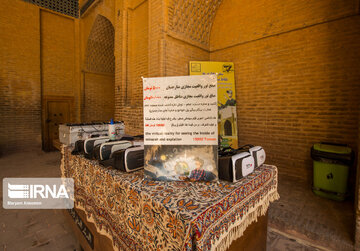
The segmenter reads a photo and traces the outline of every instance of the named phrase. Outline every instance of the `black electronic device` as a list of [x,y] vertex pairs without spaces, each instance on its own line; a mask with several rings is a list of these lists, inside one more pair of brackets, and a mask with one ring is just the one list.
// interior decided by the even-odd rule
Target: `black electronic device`
[[219,170],[218,174],[220,179],[232,182],[236,182],[253,172],[255,167],[255,162],[253,156],[248,152],[242,152],[234,154],[230,154],[223,156],[219,156],[218,161],[218,166]]
[[74,155],[84,154],[84,140],[79,140],[75,142],[74,148],[72,152],[73,156]]
[[101,144],[106,142],[110,140],[109,137],[105,136],[101,137],[98,137],[86,139],[84,142],[84,155],[85,157],[90,159],[93,157],[93,153],[94,147]]
[[144,146],[142,145],[140,146],[135,146],[125,149],[119,150],[113,153],[112,157],[113,159],[113,167],[120,170],[124,172],[132,172],[144,168]]
[[99,160],[106,160],[111,158],[113,153],[119,150],[125,149],[130,147],[134,145],[133,144],[131,141],[123,140],[119,140],[121,141],[111,141],[103,143],[97,148],[99,149],[94,150],[95,158]]

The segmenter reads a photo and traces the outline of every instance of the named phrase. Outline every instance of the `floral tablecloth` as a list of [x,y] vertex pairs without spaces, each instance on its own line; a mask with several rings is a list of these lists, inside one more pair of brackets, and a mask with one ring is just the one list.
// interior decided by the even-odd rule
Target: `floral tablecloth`
[[121,250],[226,250],[234,239],[241,237],[247,226],[267,211],[269,203],[279,198],[277,190],[277,167],[268,165],[263,165],[252,174],[237,183],[223,182],[171,182],[147,181],[143,179],[143,170],[132,173],[124,173],[115,169],[101,166],[96,161],[92,161],[79,156],[71,155],[70,149],[64,146],[61,167],[62,176],[75,179],[75,201],[76,207],[84,210],[89,221],[94,223],[99,232],[109,237],[113,242],[114,248]]

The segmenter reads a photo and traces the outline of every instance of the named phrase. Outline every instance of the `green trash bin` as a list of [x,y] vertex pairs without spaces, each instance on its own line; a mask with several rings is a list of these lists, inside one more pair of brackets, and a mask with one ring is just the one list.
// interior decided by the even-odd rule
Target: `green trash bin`
[[316,143],[311,149],[311,156],[313,160],[313,191],[316,195],[338,201],[342,201],[345,199],[347,191],[347,185],[349,169],[352,164],[354,155],[352,149],[346,145],[330,143]]

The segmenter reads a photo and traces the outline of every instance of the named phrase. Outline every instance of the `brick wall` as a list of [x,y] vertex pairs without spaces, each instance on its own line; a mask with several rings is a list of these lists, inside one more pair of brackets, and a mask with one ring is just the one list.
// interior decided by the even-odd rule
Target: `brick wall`
[[[360,188],[359,184],[360,182],[360,174],[359,172],[357,172],[356,188],[357,188],[355,200],[355,243],[354,250],[360,250]],[[357,171],[358,171],[360,170],[360,146],[357,153]],[[358,128],[358,147],[360,144],[360,117],[359,115]]]
[[[360,73],[358,69],[360,62],[360,19],[355,1],[305,1],[289,2],[284,5],[282,1],[241,2],[241,7],[231,6],[236,1],[224,1],[219,10],[214,22],[210,42],[211,51],[210,59],[214,61],[233,61],[235,66],[239,140],[240,144],[252,143],[264,146],[268,154],[267,163],[277,164],[280,174],[292,175],[311,182],[312,168],[310,148],[314,142],[324,141],[346,143],[356,150],[358,146],[356,135],[358,135],[358,122],[360,99]],[[220,29],[223,23],[230,23],[230,31],[225,27]],[[352,185],[355,170],[351,169]]]
[[[156,37],[158,33],[153,30],[156,21],[150,25],[148,20],[156,20],[156,16],[154,16],[153,8],[158,9],[156,15],[161,15],[161,1],[141,1],[136,0],[128,1],[116,2],[115,34],[115,116],[116,120],[123,120],[125,123],[126,133],[134,135],[143,133],[143,117],[142,94],[142,81],[141,77],[149,77],[149,61],[154,62],[155,58],[148,57],[157,53],[158,48],[154,48],[153,42],[149,42],[149,36]],[[154,2],[159,2],[159,6],[155,6]],[[152,51],[149,51],[149,44],[152,49]]]
[[84,66],[85,70],[90,72],[105,73],[114,74],[115,61],[114,52],[114,28],[111,22],[105,17],[101,15],[97,15],[91,28],[91,32],[87,38],[85,58]]
[[40,24],[41,40],[41,63],[42,85],[42,93],[43,97],[50,96],[65,96],[74,98],[74,105],[72,108],[72,121],[80,120],[77,115],[79,113],[78,108],[80,94],[78,85],[75,79],[76,66],[75,57],[75,23],[74,19],[61,16],[41,9],[40,14],[41,26]]
[[81,54],[82,70],[82,104],[81,108],[82,112],[81,117],[83,122],[100,121],[107,121],[114,117],[114,98],[115,66],[114,45],[115,33],[113,24],[114,20],[114,1],[103,1],[94,8],[88,11],[86,15],[80,20],[80,42],[83,49]]
[[134,107],[142,106],[142,81],[141,77],[148,77],[148,35],[149,31],[148,26],[148,1],[145,1],[139,4],[134,4],[128,8],[128,12],[127,47],[128,48],[127,53],[128,56],[127,65],[126,97],[125,96],[127,105]]
[[[217,11],[223,0],[199,0],[195,1],[191,0],[167,0],[166,27],[166,33],[171,36],[178,39],[207,50],[209,49],[210,32],[215,15],[217,15]],[[230,24],[225,24],[222,26],[226,26]]]
[[0,15],[0,28],[1,32],[0,41],[0,105],[0,152],[5,152],[15,149],[24,145],[33,148],[40,148],[41,142],[41,113],[40,94],[41,90],[40,85],[40,51],[39,18],[39,10],[36,6],[20,1],[7,0],[1,2]]
[[164,1],[160,0],[153,0],[148,2],[149,14],[149,27],[148,40],[149,38],[148,45],[148,63],[149,61],[148,70],[148,77],[155,77],[164,76],[165,66],[163,58],[165,54],[165,36],[164,32],[165,28],[165,17],[164,19],[165,11],[165,5]]
[[[38,6],[19,0],[4,0],[0,12],[0,28],[1,32],[0,41],[1,52],[0,57],[0,93],[2,97],[0,101],[0,116],[2,120],[0,127],[0,152],[6,152],[17,150],[41,149],[42,138],[41,133],[41,99],[61,96],[72,97],[74,101],[71,113],[71,121],[80,121],[82,105],[90,109],[83,111],[87,121],[107,119],[112,118],[114,103],[114,81],[109,85],[109,77],[89,77],[90,83],[85,83],[80,70],[86,71],[85,58],[88,38],[95,19],[100,13],[114,23],[115,11],[115,3],[111,0],[103,0],[82,19],[75,19],[43,9]],[[82,104],[82,97],[87,97],[86,102]],[[92,101],[100,101],[95,104],[91,104]],[[89,86],[89,90],[83,88]],[[112,62],[112,72],[114,67]]]
[[73,119],[76,119],[77,113],[78,97],[76,81],[76,56],[75,29],[74,20],[66,17],[49,12],[35,5],[17,0],[12,1],[4,1],[2,4],[0,21],[1,29],[0,45],[2,49],[1,58],[1,88],[2,102],[0,115],[3,121],[0,127],[1,131],[0,138],[0,151],[7,152],[18,150],[24,151],[35,149],[41,149],[42,136],[41,129],[41,98],[51,96],[72,96],[75,100]]
[[88,121],[86,122],[97,121],[109,121],[114,115],[114,76],[110,75],[99,74],[91,73],[85,73],[85,87],[84,100],[83,115],[82,121]]
[[210,39],[210,43],[211,51],[246,42],[253,41],[269,36],[310,26],[331,20],[335,20],[343,17],[356,14],[358,11],[358,0],[323,0],[315,1],[299,0],[295,1],[267,0],[260,0],[256,1],[246,0],[241,1],[229,0],[223,0],[216,14],[215,20],[212,24],[212,29]]
[[181,76],[189,74],[189,61],[207,61],[210,59],[210,55],[208,51],[204,49],[198,47],[182,41],[171,37],[167,37],[166,44],[166,53],[165,62],[166,76]]
[[[141,1],[127,1],[117,4],[118,15],[115,22],[115,56],[116,60],[115,89],[115,115],[116,119],[125,121],[127,134],[143,134],[142,82],[141,77],[148,77],[188,75],[188,64],[189,60],[209,60],[209,52],[199,47],[172,37],[167,34],[168,7],[164,1],[159,0],[145,1],[141,6],[147,4],[148,17],[144,14],[138,16],[134,15],[139,6],[138,5]],[[148,27],[148,31],[147,35],[137,34],[144,32],[144,28],[133,28],[137,24]],[[133,71],[135,67],[140,67],[138,71]],[[147,19],[140,21],[141,16]],[[136,61],[132,58],[136,55]],[[146,46],[141,45],[146,42]],[[141,39],[141,41],[135,41]]]
[[[357,150],[358,144],[354,136],[358,134],[357,119],[360,104],[358,100],[360,75],[356,68],[359,64],[359,31],[358,2],[353,0],[309,1],[284,2],[279,0],[267,1],[236,1],[224,0],[218,7],[213,24],[211,19],[199,25],[199,33],[207,30],[201,26],[212,26],[207,48],[206,34],[194,37],[193,30],[183,28],[200,16],[195,11],[206,11],[206,8],[195,9],[184,16],[173,1],[157,5],[149,3],[149,34],[149,68],[152,76],[172,76],[188,74],[188,61],[195,60],[234,61],[235,66],[238,112],[239,143],[250,143],[263,145],[268,153],[268,163],[273,163],[279,166],[280,174],[292,175],[311,182],[312,168],[310,149],[313,143],[320,141],[330,141],[346,143]],[[121,10],[117,19],[116,36],[119,42],[117,51],[116,96],[116,106],[115,110],[117,118],[124,119],[128,128],[132,128],[134,132],[142,132],[142,107],[131,107],[125,100],[125,88],[123,84],[126,79],[127,38],[126,27],[129,27],[125,3],[116,7]],[[213,0],[210,4],[217,8],[217,1]]]

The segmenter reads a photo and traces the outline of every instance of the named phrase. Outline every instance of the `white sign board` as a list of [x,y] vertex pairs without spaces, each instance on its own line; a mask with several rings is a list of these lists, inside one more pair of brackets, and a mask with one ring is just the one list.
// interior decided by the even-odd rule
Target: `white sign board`
[[217,103],[217,79],[216,75],[169,77],[157,78],[143,78],[144,112],[144,141],[145,145],[217,145],[218,141],[217,114],[218,110]]

